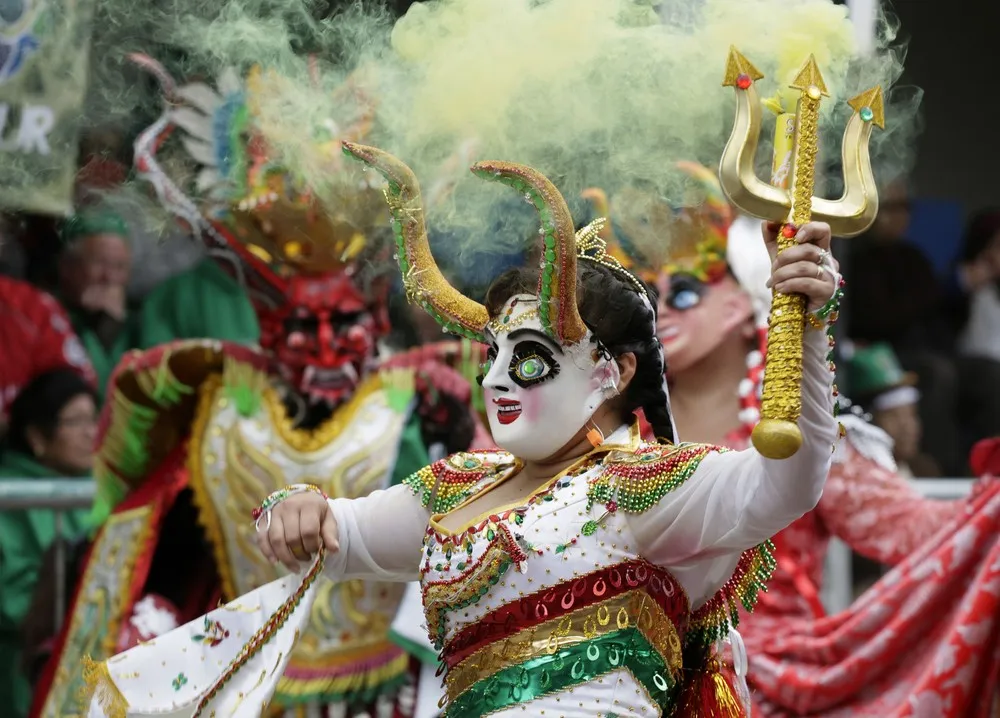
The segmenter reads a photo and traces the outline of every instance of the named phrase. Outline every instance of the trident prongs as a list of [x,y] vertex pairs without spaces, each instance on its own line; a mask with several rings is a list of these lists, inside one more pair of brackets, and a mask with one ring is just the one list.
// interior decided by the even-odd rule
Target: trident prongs
[[830,200],[813,197],[812,219],[829,223],[834,235],[848,237],[859,234],[871,226],[877,214],[878,199],[868,147],[873,124],[884,130],[884,101],[881,87],[876,86],[851,99],[848,103],[855,111],[847,123],[842,144],[842,167],[845,180],[845,191],[840,199]]
[[[855,112],[846,126],[843,143],[844,196],[837,200],[824,200],[813,197],[819,138],[819,111],[821,99],[829,94],[814,57],[810,56],[790,86],[801,92],[794,118],[794,140],[791,150],[790,185],[766,184],[755,175],[754,162],[761,126],[762,107],[753,83],[764,76],[736,50],[731,47],[723,86],[737,87],[737,106],[735,124],[720,163],[720,183],[732,203],[742,212],[783,224],[776,238],[779,253],[796,244],[795,235],[798,227],[812,219],[828,222],[834,235],[854,236],[869,228],[877,211],[877,199],[868,148],[872,124],[884,127],[884,109],[881,88],[874,87],[849,101]],[[766,368],[761,405],[761,420],[752,433],[753,444],[762,455],[775,460],[795,455],[803,440],[797,422],[801,412],[802,345],[805,328],[805,297],[774,292],[769,323]],[[775,167],[785,167],[784,154],[776,156]]]
[[[767,183],[757,177],[754,166],[761,128],[763,111],[755,85],[763,76],[736,48],[730,48],[723,85],[737,87],[737,106],[734,126],[720,163],[720,181],[726,194],[734,205],[747,214],[778,222],[788,220],[792,204],[790,191]],[[842,162],[845,192],[841,198],[833,200],[812,197],[812,219],[827,222],[836,236],[850,237],[864,232],[874,220],[878,205],[868,146],[873,124],[884,129],[884,104],[881,87],[873,87],[850,100],[849,104],[855,111],[845,129],[842,146]],[[822,95],[826,94],[826,88],[814,60],[810,58],[791,86],[806,94],[812,86]]]

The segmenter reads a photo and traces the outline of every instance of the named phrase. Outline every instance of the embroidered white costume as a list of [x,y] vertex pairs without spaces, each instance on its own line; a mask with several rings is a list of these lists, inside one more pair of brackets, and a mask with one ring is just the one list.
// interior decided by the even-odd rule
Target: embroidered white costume
[[[483,451],[455,454],[420,471],[397,486],[360,498],[329,501],[339,532],[339,552],[326,557],[324,573],[338,581],[356,578],[404,582],[420,578],[428,633],[446,668],[447,716],[513,715],[616,716],[686,715],[711,692],[722,715],[743,715],[745,711],[708,657],[710,646],[727,637],[738,606],[750,607],[772,568],[768,538],[817,504],[837,439],[825,333],[807,329],[802,392],[802,448],[790,460],[768,460],[751,449],[739,453],[708,445],[644,443],[636,426],[625,423],[585,456],[534,490],[516,492],[523,459],[543,459],[575,437],[605,401],[617,394],[619,364],[580,318],[576,297],[578,258],[616,272],[621,291],[638,292],[650,320],[650,343],[659,351],[653,327],[654,314],[643,287],[605,255],[594,224],[576,234],[565,203],[551,182],[525,166],[481,162],[472,169],[479,176],[511,185],[539,209],[544,247],[537,294],[510,297],[497,318],[447,285],[430,256],[416,179],[405,165],[378,150],[345,143],[345,149],[386,175],[400,262],[411,295],[452,331],[485,341],[490,347],[483,382],[494,439],[513,452]],[[132,660],[128,652],[118,660],[107,692],[131,704],[133,686],[119,677]],[[291,620],[275,632],[278,641],[296,626]],[[231,686],[247,685],[237,666]],[[274,682],[265,675],[261,692]]]

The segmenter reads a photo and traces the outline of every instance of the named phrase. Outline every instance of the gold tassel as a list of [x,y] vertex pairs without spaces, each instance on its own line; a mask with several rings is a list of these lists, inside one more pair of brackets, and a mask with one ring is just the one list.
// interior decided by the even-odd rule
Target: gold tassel
[[94,662],[89,655],[84,655],[83,660],[83,677],[86,683],[85,694],[81,705],[88,706],[95,695],[104,713],[107,718],[126,718],[129,706],[128,702],[118,689],[110,675],[106,662]]
[[686,718],[747,718],[746,710],[737,697],[732,686],[726,679],[717,660],[712,657],[704,669],[695,670],[684,686],[679,703],[680,709],[678,715],[682,715]]
[[735,695],[732,688],[720,671],[716,670],[712,674],[715,695],[719,711],[725,715],[734,718],[739,718],[744,715],[742,707],[739,701]]

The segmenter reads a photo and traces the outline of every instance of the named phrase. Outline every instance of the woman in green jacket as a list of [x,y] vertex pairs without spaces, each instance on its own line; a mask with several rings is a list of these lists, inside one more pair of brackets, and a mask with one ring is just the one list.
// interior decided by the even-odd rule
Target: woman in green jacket
[[[72,480],[90,474],[97,426],[96,397],[92,386],[71,370],[59,369],[38,376],[23,388],[11,406],[9,428],[0,458],[0,479]],[[28,613],[45,554],[56,537],[55,512],[45,509],[0,510],[0,707],[4,708],[2,715],[17,718],[27,715],[31,697],[30,683],[22,671],[22,627]],[[62,535],[71,540],[84,534],[87,509],[68,511],[63,514]]]

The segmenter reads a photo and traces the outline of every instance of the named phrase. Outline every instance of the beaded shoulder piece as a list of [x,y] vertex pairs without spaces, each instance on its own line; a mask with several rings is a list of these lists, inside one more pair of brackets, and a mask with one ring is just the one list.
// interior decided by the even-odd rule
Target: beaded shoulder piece
[[[681,485],[694,474],[704,457],[713,452],[728,453],[730,448],[701,444],[641,444],[635,451],[610,453],[605,462],[606,470],[593,480],[588,491],[588,506],[601,503],[632,513],[644,513],[668,493]],[[710,644],[728,635],[729,629],[738,625],[740,607],[751,612],[756,604],[759,592],[764,591],[774,569],[773,545],[768,541],[743,553],[731,577],[708,602],[693,613],[686,638],[688,642]]]
[[605,470],[591,482],[588,492],[588,504],[615,502],[615,507],[631,513],[643,513],[653,506],[668,493],[682,484],[695,473],[702,459],[711,452],[725,452],[725,448],[701,444],[650,444],[642,443],[633,451],[612,451],[605,460]]
[[518,460],[511,454],[496,450],[479,450],[454,454],[416,472],[403,481],[421,500],[423,506],[429,507],[433,513],[447,513],[480,490],[518,467]]

